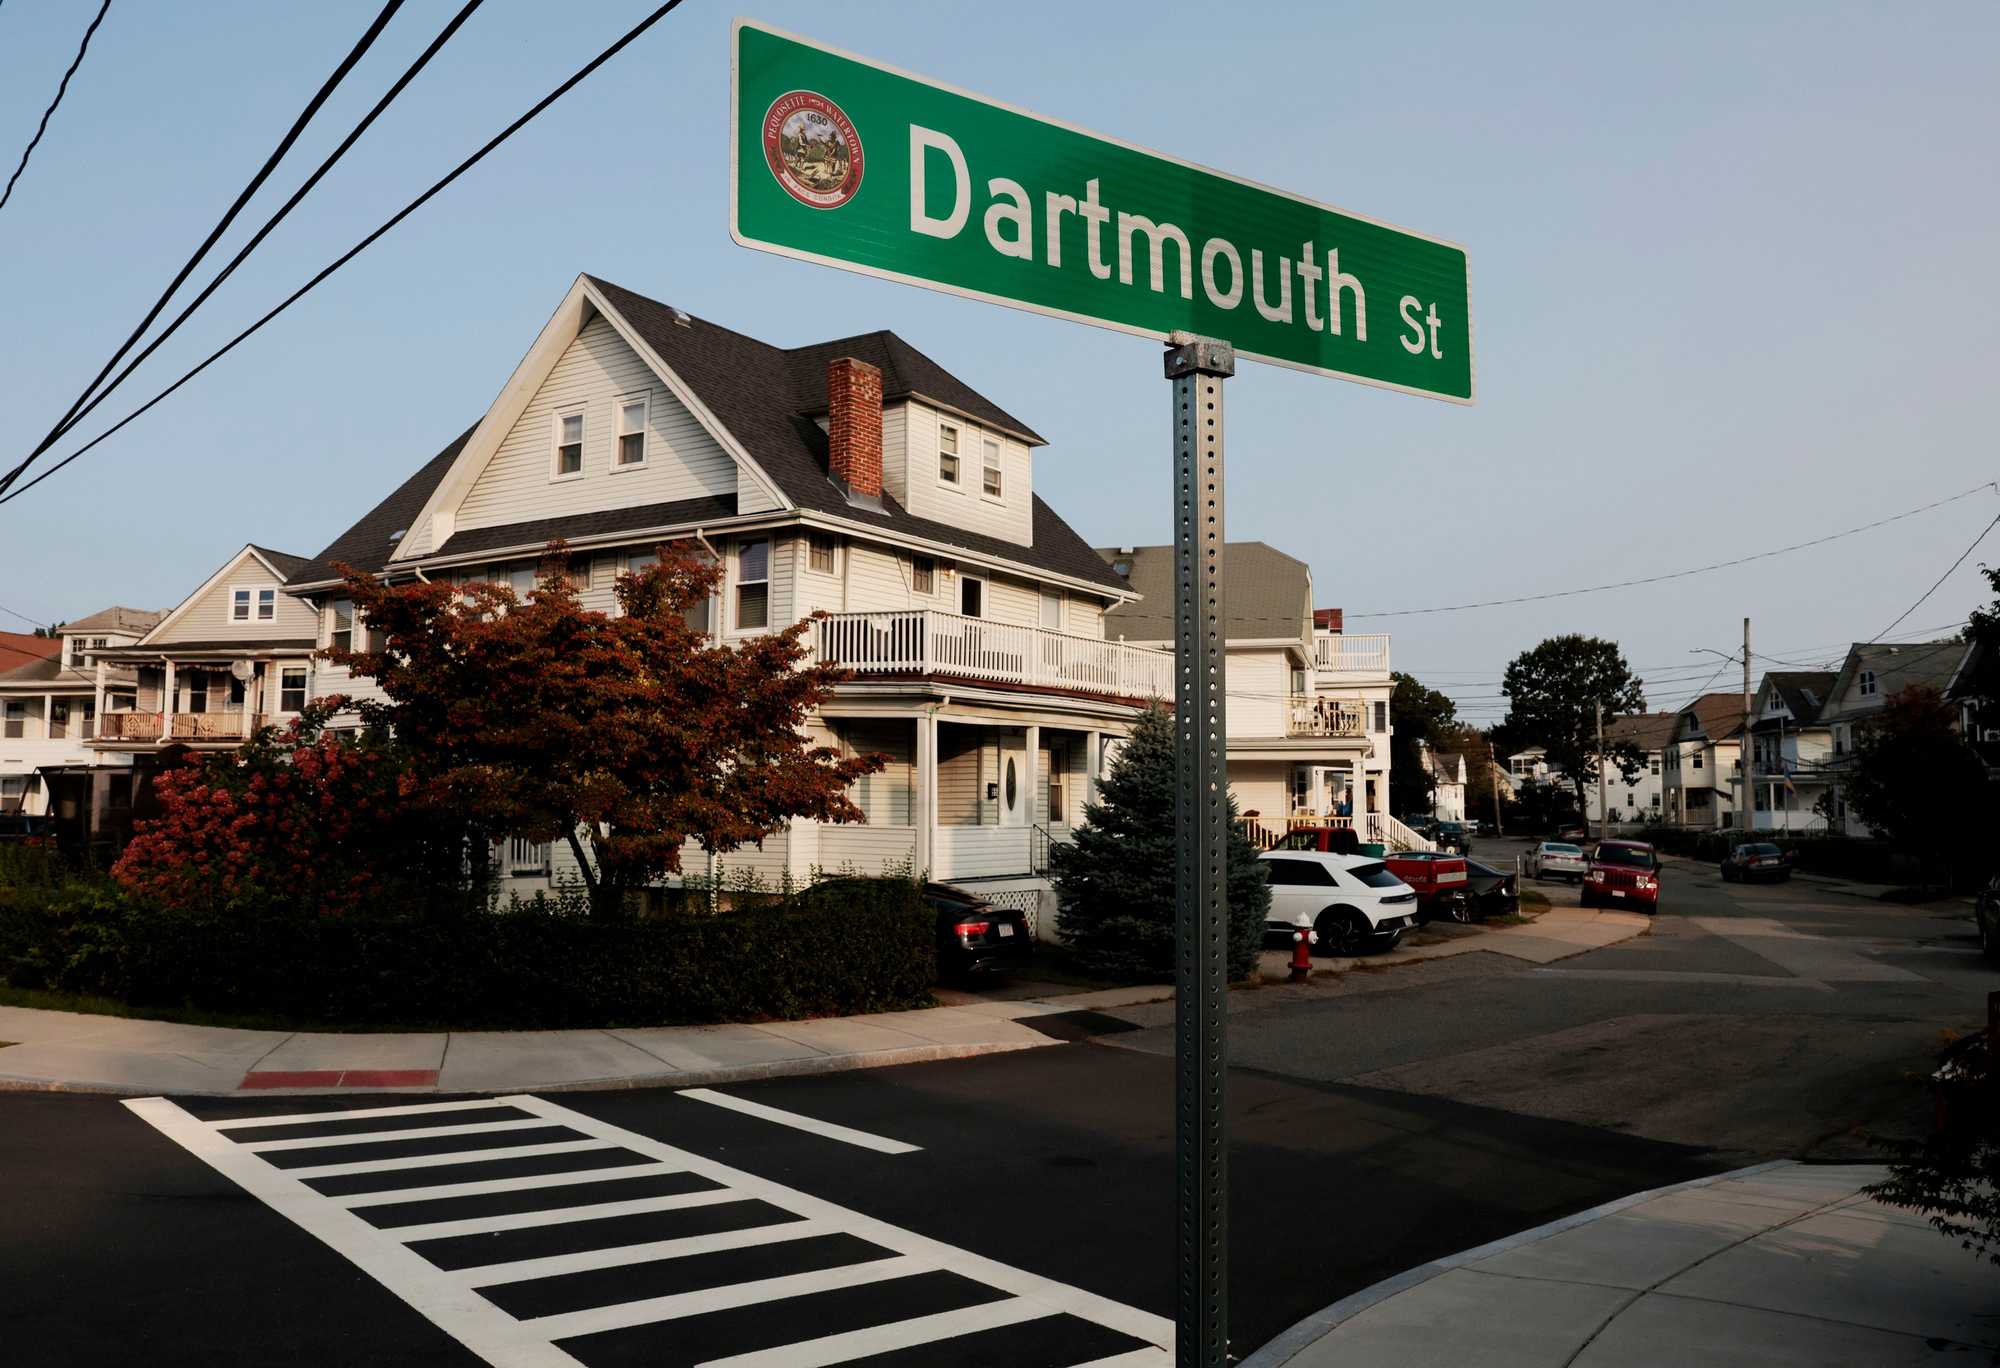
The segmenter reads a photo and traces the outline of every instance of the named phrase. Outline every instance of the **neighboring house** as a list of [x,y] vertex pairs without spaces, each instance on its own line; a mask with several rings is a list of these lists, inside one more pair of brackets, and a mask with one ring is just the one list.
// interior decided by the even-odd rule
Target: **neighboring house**
[[1821,717],[1829,730],[1831,747],[1822,771],[1831,782],[1835,833],[1862,836],[1870,834],[1869,829],[1849,812],[1841,780],[1843,774],[1851,766],[1857,735],[1875,718],[1894,694],[1910,685],[1927,685],[1943,692],[1950,688],[1968,654],[1964,642],[1954,639],[1924,643],[1854,643],[1829,689]]
[[264,724],[282,724],[301,710],[310,694],[317,616],[312,606],[284,591],[285,578],[306,563],[303,558],[247,544],[141,637],[92,651],[98,724],[92,745],[99,753],[131,763],[141,796],[152,776],[186,749],[209,750],[237,747]]
[[[1390,666],[1387,636],[1343,636],[1339,609],[1313,609],[1312,572],[1304,562],[1255,541],[1229,543],[1225,549],[1226,735],[1230,787],[1256,841],[1268,845],[1294,824],[1352,825],[1370,840],[1413,836],[1388,816]],[[1098,553],[1138,599],[1111,612],[1105,630],[1124,641],[1171,653],[1174,642],[1174,546],[1101,548]]]
[[[1619,822],[1646,823],[1661,821],[1664,810],[1663,772],[1666,754],[1680,714],[1672,710],[1609,718],[1604,725],[1607,748],[1629,741],[1644,754],[1638,773],[1630,780],[1615,759],[1604,766],[1606,804]],[[1585,784],[1584,803],[1585,821],[1594,824],[1599,821],[1597,783]]]
[[62,650],[63,644],[59,636],[44,636],[0,630],[0,675],[31,662],[54,656]]
[[1433,783],[1432,817],[1440,821],[1464,822],[1466,816],[1467,773],[1465,760],[1462,754],[1432,751],[1425,747],[1424,754]]
[[1536,784],[1561,783],[1561,774],[1551,769],[1547,761],[1545,747],[1532,746],[1527,749],[1510,754],[1506,769],[1515,788]]
[[1704,828],[1735,827],[1741,794],[1739,759],[1743,729],[1743,694],[1716,692],[1701,695],[1680,709],[1662,754],[1662,805],[1666,820],[1676,825]]
[[1756,807],[1751,824],[1755,830],[1827,831],[1832,780],[1827,768],[1832,758],[1832,730],[1822,716],[1838,674],[1834,672],[1791,671],[1766,673],[1752,701],[1752,773]]
[[[1171,656],[1106,639],[1105,614],[1133,592],[1033,490],[1035,430],[892,333],[881,331],[788,349],[758,341],[592,277],[581,276],[479,421],[289,578],[288,588],[313,603],[320,647],[357,630],[335,568],[340,562],[389,579],[505,580],[526,588],[549,540],[566,540],[585,607],[612,610],[616,577],[649,561],[659,543],[690,538],[720,557],[726,576],[705,609],[708,630],[733,643],[824,611],[807,639],[816,654],[855,671],[808,724],[813,734],[850,752],[887,754],[889,767],[855,785],[865,826],[795,822],[758,846],[720,857],[723,870],[775,884],[819,871],[913,869],[1038,907],[1050,847],[1079,824],[1108,749],[1150,700],[1173,695]],[[504,867],[522,890],[576,876],[570,848],[512,843]],[[313,693],[367,694],[373,685],[324,664],[312,672]],[[689,854],[690,872],[713,870],[708,856]]]
[[[160,614],[115,606],[62,626],[54,639],[27,638],[48,645],[47,653],[23,660],[26,653],[0,656],[0,687],[0,810],[52,814],[71,828],[69,834],[85,838],[114,832],[131,808],[131,780],[125,760],[96,751],[92,743],[101,710],[96,654],[137,640],[159,620]],[[130,686],[130,673],[114,670],[108,676],[119,685]]]
[[1958,707],[1960,730],[1987,767],[1991,778],[2000,779],[2000,660],[1979,641],[1974,641],[1968,648],[1946,689],[1946,697]]

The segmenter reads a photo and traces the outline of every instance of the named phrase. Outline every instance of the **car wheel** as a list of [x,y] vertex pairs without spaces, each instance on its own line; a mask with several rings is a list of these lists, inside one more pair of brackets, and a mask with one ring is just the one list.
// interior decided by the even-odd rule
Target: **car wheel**
[[1360,954],[1369,933],[1369,928],[1360,914],[1350,909],[1329,909],[1321,914],[1315,924],[1319,947],[1326,954],[1337,957],[1353,957]]
[[1461,925],[1468,924],[1474,919],[1471,905],[1468,899],[1461,898],[1452,902],[1447,905],[1447,917],[1452,923]]

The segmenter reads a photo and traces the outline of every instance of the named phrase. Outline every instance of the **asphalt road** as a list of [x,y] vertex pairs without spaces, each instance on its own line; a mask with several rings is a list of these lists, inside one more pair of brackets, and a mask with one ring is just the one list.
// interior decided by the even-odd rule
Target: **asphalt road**
[[[1136,1029],[1014,1055],[716,1089],[781,1114],[750,1114],[678,1092],[573,1093],[451,1111],[264,1125],[227,1124],[277,1115],[411,1105],[410,1097],[162,1101],[143,1114],[111,1098],[38,1094],[0,1095],[0,1307],[8,1361],[25,1364],[614,1364],[861,1365],[1146,1363],[1147,1333],[1172,1315],[1171,1045],[1144,1007],[1121,1013]],[[1630,1192],[1761,1158],[1866,1154],[1855,1128],[1904,1129],[1921,1121],[1923,1094],[1905,1075],[1923,1066],[1941,1028],[1976,1024],[1995,976],[1978,958],[1961,907],[1892,908],[1811,884],[1740,889],[1685,866],[1668,870],[1668,906],[1651,936],[1535,970],[1483,955],[1350,976],[1327,990],[1239,994],[1232,1020],[1232,1326],[1244,1351],[1328,1302],[1419,1263]]]

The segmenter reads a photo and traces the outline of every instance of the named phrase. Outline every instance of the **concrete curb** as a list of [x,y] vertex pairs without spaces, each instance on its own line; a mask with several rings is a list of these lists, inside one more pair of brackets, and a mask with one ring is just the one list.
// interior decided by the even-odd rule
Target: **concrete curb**
[[[1044,1041],[925,1045],[693,1070],[550,1082],[507,1081],[487,1087],[439,1086],[342,1088],[272,1088],[246,1092],[239,1089],[175,1089],[172,1096],[224,1098],[307,1096],[409,1095],[414,1097],[519,1092],[610,1091],[624,1089],[699,1087],[783,1077],[820,1075],[872,1068],[951,1060],[1069,1043],[1051,1036]],[[67,1093],[116,1097],[146,1097],[162,1095],[159,1088],[0,1076],[0,1092]]]
[[1804,1167],[1795,1160],[1777,1160],[1631,1194],[1561,1219],[1442,1258],[1394,1276],[1333,1303],[1299,1321],[1239,1362],[1239,1368],[1278,1368],[1349,1319],[1386,1300],[1452,1270],[1555,1235],[1663,1196],[1693,1190],[1782,1168]]

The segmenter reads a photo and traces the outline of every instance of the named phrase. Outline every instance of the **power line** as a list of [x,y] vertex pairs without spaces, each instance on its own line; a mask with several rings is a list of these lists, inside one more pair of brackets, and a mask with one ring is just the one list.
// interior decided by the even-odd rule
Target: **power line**
[[2000,493],[2000,482],[1990,482],[1920,507],[1814,539],[1742,557],[1666,573],[1604,584],[1494,600],[1416,609],[1347,614],[1347,620],[1437,614],[1542,601],[1657,583],[1742,565],[1829,543],[1930,511],[1990,489]]
[[667,0],[603,51],[388,220],[307,281],[293,293],[189,371],[111,427],[33,479],[0,497],[0,505],[19,497],[128,425],[238,346],[429,201],[676,8],[684,0]]
[[0,603],[0,611],[29,624],[32,626],[41,627],[48,625]]
[[91,40],[109,9],[111,0],[103,0],[101,7],[86,30],[76,55],[62,77],[53,99],[42,115],[36,130],[23,152],[19,163],[0,195],[0,210],[4,208],[11,196],[15,184],[25,170],[31,155],[42,138],[52,116],[64,97],[68,84],[83,60]]
[[1908,608],[1871,641],[1878,641],[1889,633],[1927,600],[1965,561],[2000,521],[2000,515],[1996,515],[1994,519],[1988,523],[1945,572]]
[[37,446],[0,481],[0,491],[9,488],[29,466],[60,439],[78,415],[78,411],[165,308],[171,298],[230,225],[304,131],[309,122],[374,43],[404,0],[388,0],[377,17],[297,116],[285,135],[120,347]]
[[485,0],[469,0],[329,155],[176,318],[71,418],[59,425],[56,437],[66,434],[92,412],[185,323],[310,192],[425,67]]

